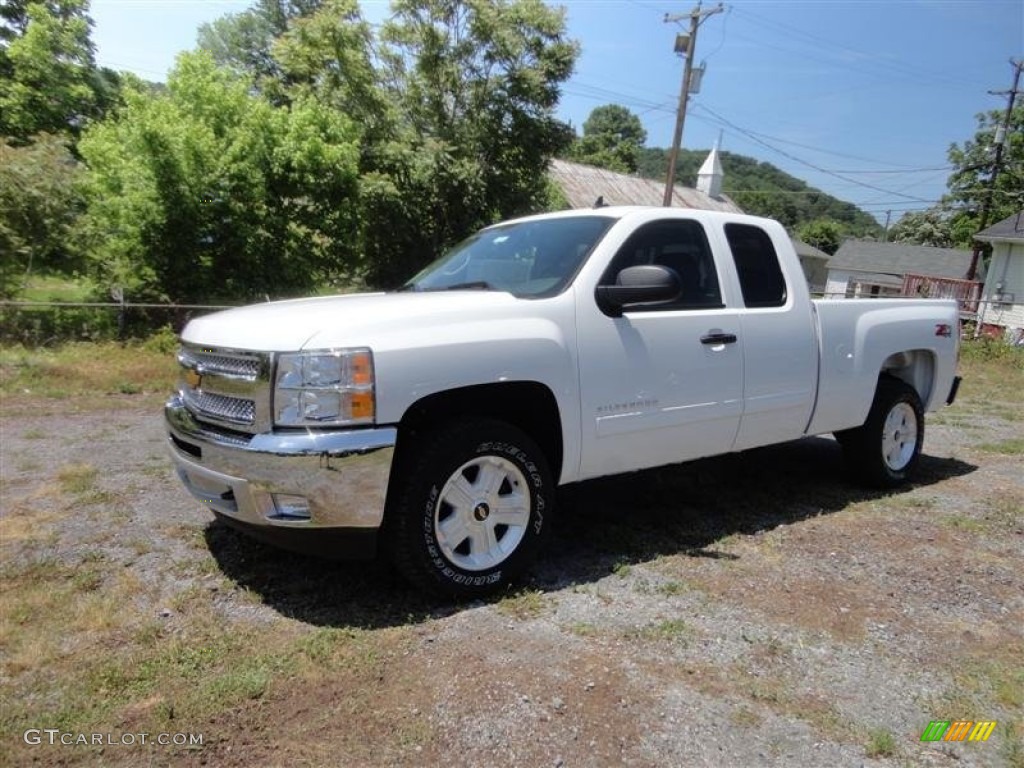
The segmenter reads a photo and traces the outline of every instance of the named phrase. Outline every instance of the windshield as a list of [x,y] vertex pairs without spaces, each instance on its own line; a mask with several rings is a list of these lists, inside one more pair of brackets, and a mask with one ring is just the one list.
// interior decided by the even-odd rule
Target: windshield
[[591,215],[515,222],[480,231],[458,245],[418,274],[404,286],[403,290],[431,291],[438,290],[478,289],[506,291],[520,297],[538,297],[556,295],[569,283],[592,249],[616,219]]

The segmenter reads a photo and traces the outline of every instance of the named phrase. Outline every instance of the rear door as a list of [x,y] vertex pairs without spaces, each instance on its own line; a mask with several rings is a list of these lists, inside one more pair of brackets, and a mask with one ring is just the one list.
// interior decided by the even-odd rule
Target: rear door
[[738,279],[743,307],[740,313],[744,373],[743,414],[734,449],[739,450],[791,440],[804,435],[813,408],[817,379],[818,352],[811,306],[805,287],[791,284],[795,280],[804,280],[803,273],[786,275],[779,258],[780,249],[792,247],[781,228],[773,234],[761,226],[745,223],[725,223],[723,229]]

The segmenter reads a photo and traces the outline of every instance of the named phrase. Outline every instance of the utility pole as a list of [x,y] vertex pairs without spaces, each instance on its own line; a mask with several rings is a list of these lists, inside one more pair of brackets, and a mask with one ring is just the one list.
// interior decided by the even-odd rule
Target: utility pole
[[[687,104],[689,95],[698,28],[708,18],[724,10],[722,3],[710,10],[702,10],[699,3],[689,14],[690,24],[689,37],[677,36],[676,50],[679,52],[681,41],[686,40],[686,56],[672,146],[670,154],[663,205],[671,207],[676,172],[676,168],[686,115]],[[666,14],[663,21],[675,23],[687,17],[684,15],[674,15]]]
[[[1001,169],[1003,150],[1006,141],[1013,110],[1022,72],[1024,68],[1024,60],[1018,60],[1010,59],[1010,63],[1014,68],[1014,76],[1013,85],[1009,92],[989,92],[995,95],[1003,95],[1008,93],[1007,107],[1001,125],[997,128],[995,136],[995,148],[991,172],[986,193],[979,216],[977,231],[982,231],[987,227],[996,180]],[[976,240],[973,245],[971,262],[967,275],[967,280],[974,280],[976,275],[983,244]]]

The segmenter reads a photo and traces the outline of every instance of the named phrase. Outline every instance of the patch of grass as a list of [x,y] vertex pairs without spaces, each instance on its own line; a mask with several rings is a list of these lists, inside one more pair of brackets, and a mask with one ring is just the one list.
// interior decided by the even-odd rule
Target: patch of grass
[[1014,710],[1021,710],[1024,706],[1024,665],[1019,664],[1008,669],[1002,665],[998,664],[987,670],[992,684],[995,701],[1002,706]]
[[1007,768],[1024,768],[1024,723],[1019,721],[1007,723],[1002,729],[1002,736],[1001,755]]
[[1004,406],[994,405],[989,410],[989,414],[1006,421],[1014,422],[1024,420],[1024,410],[1018,406]]
[[658,585],[655,590],[658,593],[667,596],[676,596],[682,594],[688,590],[688,587],[683,583],[676,581],[671,581]]
[[1024,517],[1024,494],[1017,492],[998,492],[986,498],[985,503],[987,510],[985,517],[986,520],[1000,527],[1009,529],[1019,527]]
[[356,633],[349,629],[327,628],[319,628],[297,640],[296,648],[307,658],[319,666],[328,666],[340,659],[350,647]]
[[739,727],[757,727],[763,722],[763,718],[757,713],[748,707],[743,706],[731,712],[730,719],[733,724]]
[[549,610],[549,604],[542,592],[535,590],[524,590],[519,593],[504,597],[495,606],[497,611],[503,615],[523,621],[538,618]]
[[629,576],[632,569],[631,565],[625,561],[618,561],[611,568],[612,573],[623,579]]
[[796,693],[794,682],[790,677],[765,671],[762,665],[758,665],[759,674],[753,675],[749,661],[723,666],[705,667],[707,674],[697,676],[695,682],[705,692],[719,697],[728,696],[741,696],[780,715],[798,719],[807,723],[825,738],[842,743],[850,743],[861,732],[850,728],[849,718],[840,714],[830,700],[815,695]]
[[[962,345],[959,372],[965,378],[954,409],[960,410],[965,406],[974,406],[989,414],[994,409],[1004,409],[1009,405],[1018,403],[1020,375],[1024,370],[1024,350],[1000,343],[970,342]],[[1019,408],[1012,409],[1019,412]]]
[[149,346],[144,342],[119,343],[113,342],[74,342],[50,349],[9,346],[0,347],[0,394],[7,399],[42,398],[46,399],[79,398],[86,406],[102,404],[98,394],[117,394],[164,393],[171,389],[177,376],[177,365],[172,353],[164,352],[161,345]]
[[203,699],[213,703],[220,703],[226,708],[248,700],[260,699],[266,692],[271,680],[273,669],[267,666],[264,659],[258,659],[253,662],[231,670],[211,680],[202,687],[206,690]]
[[968,363],[995,363],[1010,368],[1024,371],[1024,350],[1012,346],[998,339],[981,338],[964,341],[961,345],[961,361]]
[[758,649],[760,655],[766,658],[775,659],[783,658],[791,653],[790,647],[782,640],[775,635],[764,640],[760,641]]
[[939,521],[942,525],[956,529],[976,533],[985,530],[986,526],[983,522],[973,518],[957,514],[943,516]]
[[892,732],[886,728],[874,728],[869,731],[865,752],[866,756],[870,758],[889,757],[895,755],[897,748],[896,738]]
[[1024,705],[1024,647],[1018,641],[976,649],[977,655],[958,659],[953,673],[953,685],[932,704],[928,709],[960,719],[981,720],[996,719],[994,712],[999,708],[1012,711],[1020,711]]
[[588,622],[574,622],[567,627],[568,631],[573,634],[582,637],[591,637],[597,634],[599,630],[597,626]]
[[65,465],[58,472],[57,477],[62,491],[68,494],[81,495],[93,491],[98,473],[98,469],[90,464],[82,463]]
[[977,446],[978,449],[987,452],[1008,455],[1019,455],[1024,454],[1024,438],[1013,438],[995,443],[985,443]]
[[1021,529],[1024,524],[1024,495],[1014,491],[998,491],[984,498],[984,512],[980,518],[957,513],[943,516],[939,520],[940,524],[960,530],[976,533],[1001,534],[1011,534]]
[[33,275],[28,280],[19,298],[25,301],[54,302],[80,302],[89,301],[95,289],[89,282],[78,279],[70,279],[55,275]]
[[22,434],[22,438],[28,440],[33,440],[46,439],[49,437],[46,432],[38,429],[30,429]]
[[694,631],[686,622],[680,619],[670,619],[647,625],[626,633],[627,638],[651,642],[684,642],[692,636]]

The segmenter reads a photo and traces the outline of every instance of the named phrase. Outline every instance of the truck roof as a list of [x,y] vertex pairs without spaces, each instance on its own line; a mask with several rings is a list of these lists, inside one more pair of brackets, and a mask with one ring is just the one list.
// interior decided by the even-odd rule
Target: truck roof
[[[731,212],[713,211],[701,209],[654,206],[634,205],[630,206],[609,206],[571,209],[531,215],[511,220],[515,222],[585,216],[593,216],[620,219],[637,214],[647,214],[657,211],[664,212],[667,219],[675,216],[696,218],[706,221],[735,221],[739,220],[756,221],[772,221],[761,217]],[[490,226],[499,226],[510,223],[508,220]]]

